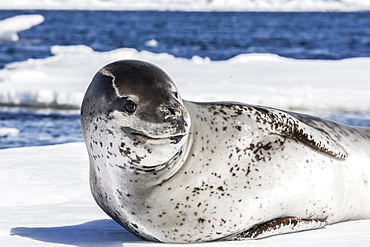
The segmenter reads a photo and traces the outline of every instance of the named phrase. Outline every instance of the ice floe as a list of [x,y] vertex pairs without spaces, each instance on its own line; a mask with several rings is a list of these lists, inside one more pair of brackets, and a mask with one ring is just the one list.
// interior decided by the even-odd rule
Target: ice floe
[[33,15],[20,15],[12,17],[2,20],[0,20],[0,41],[15,42],[19,40],[19,38],[18,33],[22,31],[27,30],[36,25],[38,25],[44,21],[44,17],[41,15],[35,14]]
[[0,70],[0,105],[22,105],[44,107],[69,108],[79,108],[85,91],[93,76],[101,67],[108,63],[123,59],[137,59],[151,62],[163,68],[173,79],[179,88],[184,99],[196,101],[238,101],[253,104],[258,104],[287,109],[331,111],[359,111],[366,112],[370,111],[370,69],[370,58],[356,58],[340,60],[298,60],[285,58],[270,54],[243,54],[225,61],[212,61],[207,58],[194,57],[190,59],[178,58],[166,53],[160,54],[124,48],[106,52],[97,52],[86,46],[53,46],[51,50],[53,56],[43,59],[30,59],[26,61],[8,64],[4,69]]

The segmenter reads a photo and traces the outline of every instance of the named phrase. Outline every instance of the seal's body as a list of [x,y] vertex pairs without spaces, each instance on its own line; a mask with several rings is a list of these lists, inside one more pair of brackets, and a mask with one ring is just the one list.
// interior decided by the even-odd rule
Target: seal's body
[[82,106],[81,121],[90,160],[91,172],[91,188],[95,199],[101,208],[116,221],[137,235],[148,240],[164,242],[200,242],[218,240],[238,240],[258,238],[288,232],[319,228],[331,223],[348,220],[370,218],[370,129],[351,127],[315,117],[263,107],[230,102],[208,103],[198,103],[181,100],[177,90],[171,79],[156,66],[138,61],[127,60],[108,65],[98,72],[86,93]]

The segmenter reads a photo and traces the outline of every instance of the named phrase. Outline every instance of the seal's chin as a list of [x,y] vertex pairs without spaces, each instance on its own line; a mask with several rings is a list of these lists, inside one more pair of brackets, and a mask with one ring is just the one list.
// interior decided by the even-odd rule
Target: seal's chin
[[123,127],[121,128],[125,135],[134,140],[139,141],[143,143],[150,142],[154,142],[158,141],[169,140],[172,144],[176,144],[180,142],[187,134],[187,133],[170,136],[149,136],[149,135],[137,130],[135,130],[129,127]]

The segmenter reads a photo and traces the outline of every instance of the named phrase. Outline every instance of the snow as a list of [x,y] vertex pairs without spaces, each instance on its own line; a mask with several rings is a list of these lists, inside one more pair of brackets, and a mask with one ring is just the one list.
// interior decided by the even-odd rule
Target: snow
[[179,89],[184,99],[196,101],[237,101],[286,109],[318,111],[346,111],[369,112],[370,108],[370,69],[370,58],[356,58],[340,60],[301,60],[289,59],[270,54],[243,54],[226,61],[212,61],[207,58],[194,57],[190,59],[177,58],[166,53],[160,54],[124,48],[106,52],[97,52],[86,46],[53,46],[51,50],[53,56],[43,59],[30,59],[25,61],[8,64],[4,69],[0,70],[0,104],[7,105],[22,105],[44,107],[71,108],[79,108],[85,91],[93,76],[101,67],[108,63],[123,59],[137,59],[151,62],[161,67],[172,77]]
[[345,11],[370,10],[370,2],[367,0],[283,0],[196,0],[143,0],[139,1],[133,0],[81,0],[77,1],[73,0],[36,0],[32,1],[26,0],[2,0],[0,4],[0,9],[93,9],[116,10],[181,10],[192,11],[196,10],[203,11],[288,11]]
[[[0,241],[2,246],[87,246],[91,247],[98,246],[110,247],[123,246],[163,246],[159,244],[142,241],[131,234],[117,224],[102,212],[94,201],[89,190],[88,171],[89,171],[87,153],[83,142],[66,144],[36,147],[16,148],[0,150],[1,163],[0,184],[0,209],[1,213],[0,230]],[[192,246],[266,246],[368,246],[370,239],[370,220],[360,220],[341,223],[327,226],[325,229],[282,235],[259,240],[239,242],[196,244]],[[185,245],[166,245],[176,247]]]
[[27,30],[36,25],[38,25],[44,21],[44,17],[41,15],[33,14],[35,15],[20,15],[12,17],[2,20],[0,20],[0,41],[15,42],[19,40],[19,38],[18,33],[22,31]]
[[145,46],[150,47],[157,47],[158,45],[158,41],[154,39],[152,39],[150,40],[146,42],[145,41]]
[[17,136],[19,134],[19,130],[15,128],[0,128],[0,138],[4,137],[13,136]]

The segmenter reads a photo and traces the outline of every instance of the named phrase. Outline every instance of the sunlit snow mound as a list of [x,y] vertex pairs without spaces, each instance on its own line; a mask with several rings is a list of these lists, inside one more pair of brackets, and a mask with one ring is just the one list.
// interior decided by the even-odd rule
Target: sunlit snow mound
[[66,0],[62,1],[58,0],[33,0],[35,1],[21,0],[17,1],[11,0],[2,0],[0,4],[0,8],[5,9],[104,9],[119,10],[121,9],[148,10],[152,9],[157,10],[194,10],[209,11],[213,10],[250,11],[333,11],[331,10],[340,11],[370,10],[370,1],[366,0],[143,0],[139,1],[129,0]]
[[125,48],[106,52],[96,52],[86,46],[53,46],[51,52],[55,55],[45,59],[30,59],[26,61],[8,64],[4,69],[0,70],[0,105],[16,105],[61,108],[79,108],[84,94],[94,74],[103,66],[111,62],[123,59],[135,59],[149,61],[163,68],[173,79],[179,88],[184,99],[196,101],[236,101],[254,104],[266,105],[279,108],[299,110],[328,110],[361,111],[366,112],[370,111],[370,58],[355,58],[336,61],[328,60],[301,60],[289,59],[269,54],[247,54],[238,56],[226,61],[211,61],[207,58],[194,57],[190,59],[177,58],[168,54],[156,54],[145,51],[140,52],[134,49]]
[[38,25],[44,21],[44,17],[41,15],[21,15],[13,17],[12,17],[2,20],[0,20],[0,41],[15,42],[19,40],[19,38],[18,33],[22,31],[27,30],[36,25]]

